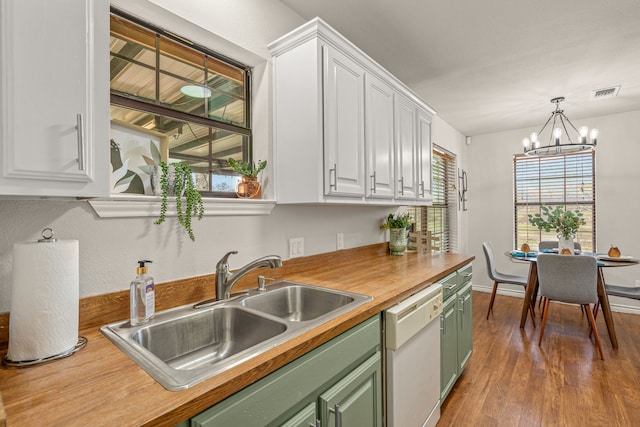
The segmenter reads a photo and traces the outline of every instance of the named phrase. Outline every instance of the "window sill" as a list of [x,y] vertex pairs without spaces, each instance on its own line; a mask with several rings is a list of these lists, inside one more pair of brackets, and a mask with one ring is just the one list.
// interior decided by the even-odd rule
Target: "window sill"
[[[88,201],[96,213],[101,218],[149,217],[158,217],[160,213],[161,198],[154,196],[112,195],[108,198],[92,199]],[[205,216],[269,215],[275,206],[275,200],[251,199],[203,198]],[[167,216],[176,216],[175,201],[172,197],[168,204]]]

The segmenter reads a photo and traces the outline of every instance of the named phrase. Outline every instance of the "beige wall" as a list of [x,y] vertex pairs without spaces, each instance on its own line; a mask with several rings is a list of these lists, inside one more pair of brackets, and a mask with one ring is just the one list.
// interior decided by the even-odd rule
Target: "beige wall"
[[[10,309],[12,256],[13,243],[36,240],[44,227],[53,227],[60,239],[77,239],[80,243],[80,296],[96,295],[127,289],[135,276],[136,260],[151,258],[150,273],[160,282],[212,273],[219,258],[228,251],[236,249],[240,253],[231,258],[231,268],[237,268],[256,257],[273,253],[288,258],[288,238],[304,237],[306,255],[336,250],[336,233],[343,233],[345,247],[349,248],[386,241],[385,233],[379,230],[380,221],[393,209],[381,207],[317,206],[277,206],[271,215],[252,217],[206,217],[201,221],[193,221],[197,240],[194,244],[178,229],[174,217],[161,226],[153,225],[153,218],[99,219],[87,202],[43,200],[25,201],[0,200],[0,313]],[[302,24],[304,20],[275,0],[230,0],[216,2],[216,7],[225,13],[205,13],[201,1],[189,0],[172,1],[154,0],[158,4],[177,11],[186,19],[180,18],[146,0],[115,0],[113,4],[145,19],[254,66],[254,121],[256,152],[257,158],[271,158],[271,111],[270,68],[266,44]],[[463,136],[438,118],[434,122],[433,139],[455,153],[463,145]],[[269,182],[270,170],[262,177]],[[267,197],[274,190],[267,186]],[[196,27],[187,20],[198,21]]]
[[[477,257],[474,266],[474,284],[487,287],[491,285],[486,273],[484,257],[481,246],[483,241],[491,241],[497,254],[497,266],[499,271],[515,274],[527,274],[527,265],[512,263],[500,253],[512,249],[514,236],[513,217],[513,154],[520,151],[522,138],[537,129],[530,128],[485,135],[474,136],[467,152],[469,167],[469,219],[468,230],[469,250]],[[640,168],[638,162],[640,158],[640,110],[616,115],[589,118],[582,120],[572,120],[576,126],[584,124],[600,129],[600,133],[596,156],[596,243],[598,252],[606,252],[612,243],[619,247],[623,253],[640,257],[640,233],[637,213],[640,209]],[[605,270],[605,280],[609,283],[634,286],[636,280],[640,280],[640,265],[635,267],[609,268]],[[640,304],[634,301],[613,298],[612,303],[640,309]]]

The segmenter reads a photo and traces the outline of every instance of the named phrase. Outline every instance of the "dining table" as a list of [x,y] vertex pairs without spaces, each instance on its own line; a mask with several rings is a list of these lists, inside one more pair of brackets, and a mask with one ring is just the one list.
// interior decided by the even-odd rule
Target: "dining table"
[[[601,306],[612,347],[617,350],[618,345],[614,322],[608,297],[605,290],[605,281],[603,272],[603,268],[616,267],[623,267],[637,265],[640,261],[632,256],[614,257],[609,257],[604,254],[599,254],[588,252],[576,251],[576,255],[557,255],[560,256],[589,256],[597,258],[597,290],[599,301]],[[510,251],[505,254],[515,261],[523,261],[529,263],[529,268],[528,279],[521,314],[520,328],[525,328],[530,305],[534,303],[537,296],[539,284],[537,266],[537,251],[531,251],[526,253],[521,251]]]

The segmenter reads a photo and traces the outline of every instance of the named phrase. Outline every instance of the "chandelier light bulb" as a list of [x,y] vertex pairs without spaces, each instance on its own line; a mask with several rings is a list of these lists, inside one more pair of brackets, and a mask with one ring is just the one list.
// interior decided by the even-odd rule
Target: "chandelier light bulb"
[[562,132],[560,128],[555,128],[553,132],[555,144],[558,145],[560,144],[561,140],[561,132]]
[[529,148],[530,143],[530,139],[526,137],[522,139],[522,142],[525,150],[526,152]]
[[579,128],[579,141],[581,144],[585,144],[587,139],[588,133],[589,135],[589,130],[587,126],[583,126]]
[[538,134],[535,132],[534,132],[530,134],[530,138],[531,142],[535,144],[536,143],[538,142]]
[[594,145],[596,145],[599,132],[599,130],[594,128],[593,130],[592,128],[590,135],[591,143]]

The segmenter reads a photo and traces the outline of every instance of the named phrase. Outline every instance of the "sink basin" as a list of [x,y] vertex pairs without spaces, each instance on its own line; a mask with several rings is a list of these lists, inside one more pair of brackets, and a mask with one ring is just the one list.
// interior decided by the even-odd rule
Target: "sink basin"
[[143,327],[131,336],[134,341],[174,369],[194,369],[219,362],[278,335],[287,329],[286,324],[268,319],[237,307],[226,307],[222,306],[164,322]]
[[290,284],[286,286],[247,298],[242,301],[242,305],[292,322],[309,321],[355,302],[355,296],[327,289],[296,284]]
[[367,296],[281,280],[264,290],[251,290],[247,295],[203,305],[187,305],[156,313],[155,317],[145,325],[131,326],[128,320],[102,326],[101,332],[152,377],[167,389],[172,391],[185,389],[233,367],[357,307],[372,299]]

